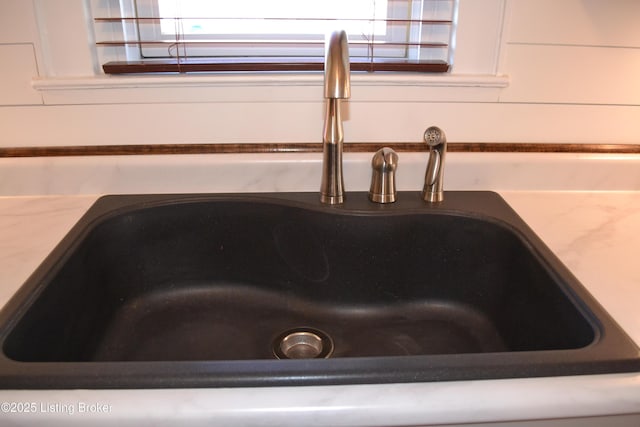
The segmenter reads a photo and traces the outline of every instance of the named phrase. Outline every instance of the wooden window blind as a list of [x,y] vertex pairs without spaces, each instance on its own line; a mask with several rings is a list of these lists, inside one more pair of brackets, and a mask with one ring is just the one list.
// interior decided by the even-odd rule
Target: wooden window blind
[[236,2],[211,0],[91,0],[97,51],[104,72],[108,74],[147,73],[296,71],[317,71],[323,69],[325,34],[334,29],[345,29],[349,35],[352,71],[448,72],[452,60],[458,0],[245,0]]

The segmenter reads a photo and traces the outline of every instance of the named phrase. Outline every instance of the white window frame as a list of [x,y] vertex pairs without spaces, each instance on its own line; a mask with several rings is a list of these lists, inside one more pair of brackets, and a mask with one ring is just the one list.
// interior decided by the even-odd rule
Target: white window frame
[[[232,76],[207,75],[179,76],[103,76],[100,59],[93,44],[92,17],[87,0],[33,0],[40,38],[34,43],[41,77],[33,79],[32,87],[41,93],[45,104],[69,105],[74,104],[114,104],[170,102],[261,102],[298,101],[307,102],[317,100],[317,87],[322,86],[322,76],[307,73],[263,74],[244,73]],[[506,41],[503,30],[508,27],[508,11],[510,0],[459,0],[458,27],[456,33],[456,53],[451,72],[443,75],[388,73],[359,74],[351,77],[354,91],[362,101],[407,102],[496,102],[503,89],[509,85],[509,79],[502,71]],[[278,91],[273,90],[274,85],[280,87]]]

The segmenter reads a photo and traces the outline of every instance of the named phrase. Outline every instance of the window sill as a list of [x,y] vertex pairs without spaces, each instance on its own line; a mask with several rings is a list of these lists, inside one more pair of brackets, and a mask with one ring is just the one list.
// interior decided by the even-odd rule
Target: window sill
[[[45,104],[83,104],[205,102],[316,102],[322,99],[318,94],[323,83],[323,75],[319,73],[293,73],[289,74],[235,74],[201,75],[125,76],[105,76],[66,78],[39,78],[32,81],[33,88],[42,94]],[[497,102],[500,91],[510,85],[508,76],[483,75],[417,74],[352,73],[352,102]]]

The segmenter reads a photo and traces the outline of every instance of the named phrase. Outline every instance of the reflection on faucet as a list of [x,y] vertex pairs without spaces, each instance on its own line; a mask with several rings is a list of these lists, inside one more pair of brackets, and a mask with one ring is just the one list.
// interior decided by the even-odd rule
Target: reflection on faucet
[[320,201],[326,204],[341,204],[344,200],[344,186],[342,170],[342,157],[344,136],[341,112],[341,100],[350,98],[350,67],[347,35],[345,31],[335,31],[328,36],[325,45],[324,84],[324,98],[327,99],[326,112],[323,136],[323,163]]

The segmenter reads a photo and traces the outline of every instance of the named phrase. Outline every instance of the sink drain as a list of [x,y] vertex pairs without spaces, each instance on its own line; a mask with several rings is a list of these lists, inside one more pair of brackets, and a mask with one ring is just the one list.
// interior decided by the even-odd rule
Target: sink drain
[[287,330],[280,334],[273,342],[273,353],[279,359],[299,359],[326,358],[330,357],[333,352],[333,342],[327,334],[317,329],[303,327]]

